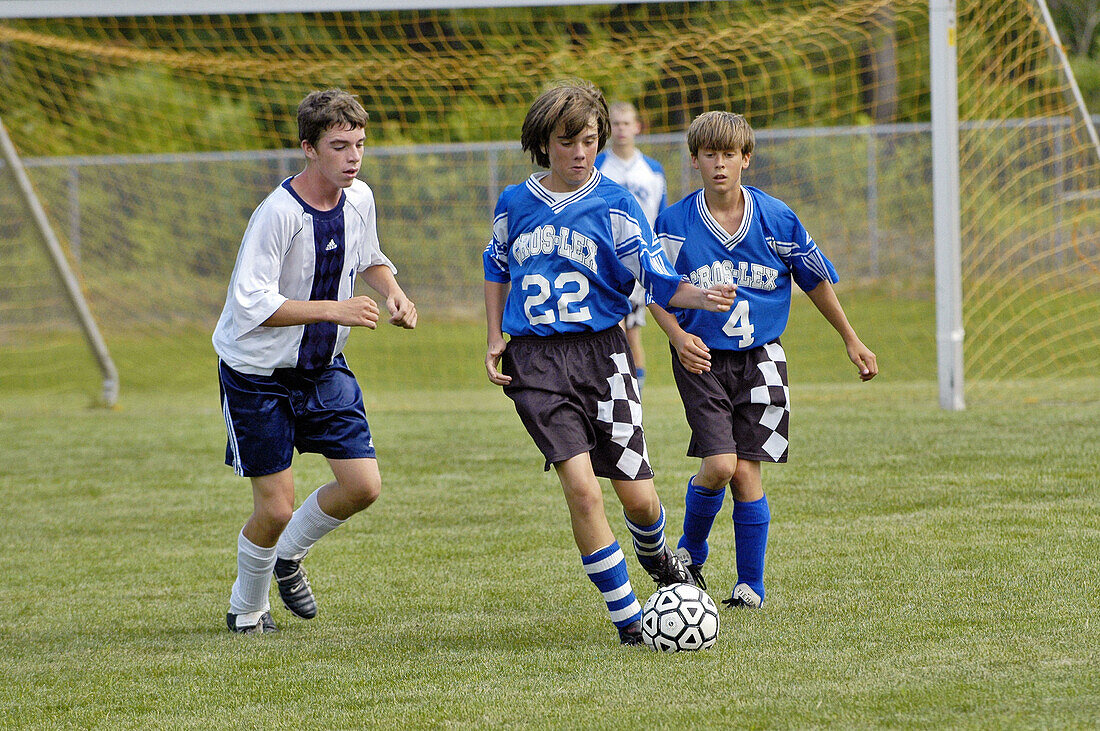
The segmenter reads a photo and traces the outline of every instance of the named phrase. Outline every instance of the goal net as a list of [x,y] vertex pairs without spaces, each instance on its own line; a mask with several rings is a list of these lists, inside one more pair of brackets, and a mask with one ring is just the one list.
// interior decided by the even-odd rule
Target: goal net
[[[533,170],[516,142],[527,105],[548,81],[569,75],[598,83],[608,98],[634,102],[646,127],[639,146],[665,166],[672,201],[697,187],[682,134],[694,116],[711,108],[743,112],[758,132],[758,150],[744,179],[788,202],[841,272],[839,291],[850,317],[892,381],[935,382],[928,0],[774,0],[766,2],[694,2],[256,14],[0,19],[0,112],[122,372],[122,390],[211,378],[209,335],[220,309],[242,231],[253,208],[283,178],[301,168],[294,121],[295,104],[311,89],[338,85],[360,96],[371,117],[363,173],[378,197],[380,238],[423,317],[415,338],[439,344],[432,362],[409,364],[404,345],[384,328],[350,346],[368,348],[376,379],[401,379],[423,370],[434,385],[482,383],[481,256],[497,194]],[[1054,41],[1034,0],[959,0],[957,36],[965,369],[970,398],[998,394],[1007,382],[1056,379],[1096,398],[1096,355],[1100,350],[1100,160],[1084,113],[1073,102]],[[96,374],[9,176],[0,168],[0,389],[85,387]],[[828,348],[831,366],[798,373],[800,382],[851,377],[839,339],[812,335],[829,327],[797,296],[790,330],[792,360]]]

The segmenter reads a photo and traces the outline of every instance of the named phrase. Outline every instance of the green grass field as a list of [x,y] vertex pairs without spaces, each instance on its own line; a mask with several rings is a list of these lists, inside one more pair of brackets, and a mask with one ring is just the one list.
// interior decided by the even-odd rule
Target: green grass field
[[[722,611],[722,636],[710,652],[670,656],[619,647],[597,592],[585,578],[569,533],[565,503],[506,398],[481,378],[480,351],[455,355],[440,377],[419,366],[462,328],[424,325],[402,361],[369,362],[372,347],[392,342],[357,333],[348,356],[363,382],[385,483],[381,501],[319,544],[307,560],[321,614],[309,623],[291,618],[272,595],[279,635],[237,638],[224,631],[224,615],[235,570],[235,537],[251,506],[248,485],[223,465],[224,435],[209,351],[197,335],[194,355],[159,381],[135,341],[119,360],[125,383],[119,410],[89,409],[83,396],[18,389],[0,391],[0,479],[5,505],[0,526],[0,726],[41,728],[668,727],[1086,728],[1100,719],[1100,404],[1098,379],[1051,385],[1007,384],[960,414],[938,410],[934,383],[883,378],[861,386],[847,371],[839,341],[788,345],[796,373],[837,373],[836,378],[794,378],[791,464],[764,469],[773,514],[767,568],[768,600],[763,611]],[[674,541],[683,512],[682,489],[694,463],[683,456],[688,432],[651,326],[651,383],[645,394],[647,436]],[[727,508],[716,523],[707,578],[717,599],[733,587],[733,531]],[[323,459],[298,457],[299,499],[327,478]],[[606,507],[620,542],[628,538],[610,488]],[[633,583],[643,601],[653,588],[629,555]]]

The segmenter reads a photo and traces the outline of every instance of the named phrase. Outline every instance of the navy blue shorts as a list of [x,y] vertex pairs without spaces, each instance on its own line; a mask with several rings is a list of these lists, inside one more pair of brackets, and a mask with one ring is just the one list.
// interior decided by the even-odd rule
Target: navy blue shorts
[[239,475],[252,477],[277,473],[291,466],[293,451],[318,453],[332,459],[376,458],[359,384],[341,354],[328,366],[317,369],[277,369],[269,376],[239,373],[219,360],[219,378],[222,407],[228,434],[225,462]]

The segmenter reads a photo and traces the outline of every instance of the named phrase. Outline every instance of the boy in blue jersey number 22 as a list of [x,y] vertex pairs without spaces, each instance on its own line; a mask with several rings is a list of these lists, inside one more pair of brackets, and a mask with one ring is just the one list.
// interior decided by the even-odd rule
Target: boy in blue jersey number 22
[[671,314],[658,303],[650,306],[651,315],[671,340],[673,372],[691,431],[688,456],[702,458],[698,473],[688,480],[683,534],[676,552],[700,586],[706,588],[701,569],[709,553],[707,540],[728,484],[733,497],[737,578],[731,597],[723,602],[730,606],[760,607],[764,599],[763,568],[770,513],[761,480],[761,461],[781,463],[787,460],[789,401],[786,360],[779,338],[786,326],[790,307],[792,278],[839,334],[863,382],[878,374],[876,356],[858,339],[831,287],[838,275],[790,208],[779,200],[741,182],[742,171],[748,167],[754,147],[754,133],[742,115],[715,111],[700,115],[691,124],[686,137],[693,165],[700,172],[704,187],[663,211],[656,223],[657,240],[675,270],[703,288],[729,282],[738,286],[732,310],[719,314],[678,309]]
[[[341,352],[352,327],[376,328],[379,306],[368,296],[353,296],[356,273],[385,300],[391,324],[408,329],[416,327],[417,311],[395,279],[396,269],[381,251],[377,236],[373,191],[356,177],[361,164],[367,114],[357,100],[343,91],[332,89],[310,93],[298,107],[299,139],[307,161],[303,171],[283,181],[254,212],[245,231],[213,342],[218,357],[222,407],[228,433],[226,461],[237,474],[251,478],[254,509],[238,537],[237,576],[231,592],[227,624],[230,631],[250,634],[276,631],[269,609],[268,595],[273,572],[284,604],[291,613],[306,620],[315,616],[318,608],[300,561],[319,539],[374,502],[380,493],[381,479],[360,389]],[[325,455],[334,477],[294,509],[295,493],[291,464],[294,449]]]
[[503,191],[496,206],[491,237],[484,253],[487,348],[485,364],[490,382],[502,386],[549,466],[553,464],[565,495],[573,533],[587,575],[600,591],[623,645],[641,644],[641,608],[630,583],[623,553],[609,527],[597,476],[609,478],[622,506],[640,565],[660,586],[692,579],[664,541],[664,511],[654,487],[642,425],[640,401],[634,367],[620,323],[631,307],[629,296],[636,279],[660,305],[726,311],[733,301],[734,285],[697,288],[676,275],[653,240],[650,226],[632,194],[594,169],[595,156],[611,134],[608,109],[601,92],[588,82],[570,81],[552,86],[533,102],[522,125],[521,144],[539,166],[549,169]]

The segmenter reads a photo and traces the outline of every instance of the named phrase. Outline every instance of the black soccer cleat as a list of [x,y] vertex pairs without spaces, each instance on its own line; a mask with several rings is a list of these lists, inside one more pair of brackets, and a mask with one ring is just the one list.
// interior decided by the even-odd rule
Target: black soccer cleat
[[623,627],[617,627],[621,645],[632,646],[639,646],[644,645],[644,641],[642,633],[642,625],[640,620],[636,620],[630,624]]
[[271,616],[270,612],[264,612],[259,619],[254,625],[239,627],[236,621],[238,615],[231,613],[227,613],[226,623],[230,632],[241,634],[260,634],[277,632],[278,629]]
[[304,619],[311,619],[317,615],[317,607],[314,595],[307,577],[301,565],[301,559],[284,559],[278,558],[275,563],[273,572],[277,584],[280,597],[288,610],[297,617]]
[[692,574],[675,554],[666,545],[663,551],[655,559],[651,567],[646,570],[660,588],[678,583],[685,583],[695,586],[696,582]]
[[675,553],[677,557],[690,573],[696,586],[701,589],[706,590],[707,586],[702,573],[701,565],[695,564],[686,548],[678,547]]

